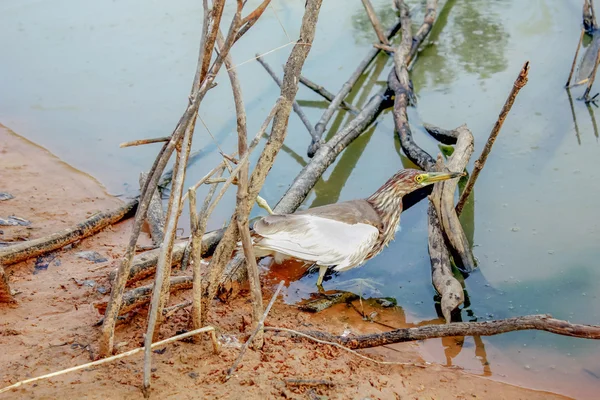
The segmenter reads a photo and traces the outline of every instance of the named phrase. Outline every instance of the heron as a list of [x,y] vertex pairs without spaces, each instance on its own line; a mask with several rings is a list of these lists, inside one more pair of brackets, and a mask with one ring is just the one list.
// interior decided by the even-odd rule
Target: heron
[[272,256],[275,263],[279,264],[288,259],[295,259],[303,262],[312,267],[319,266],[319,273],[316,286],[322,291],[322,281],[329,267],[340,272],[360,266],[380,253],[393,240],[399,224],[403,205],[402,197],[420,188],[442,181],[463,176],[463,173],[447,172],[428,172],[412,169],[403,169],[394,174],[389,180],[368,198],[347,201],[316,207],[288,214],[275,214],[264,216],[254,223],[252,237],[256,258]]

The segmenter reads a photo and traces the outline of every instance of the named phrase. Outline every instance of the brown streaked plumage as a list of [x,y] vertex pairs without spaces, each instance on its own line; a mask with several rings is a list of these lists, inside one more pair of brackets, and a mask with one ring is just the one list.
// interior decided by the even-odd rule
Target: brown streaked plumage
[[265,216],[253,225],[253,241],[257,257],[274,256],[275,262],[279,263],[286,259],[297,259],[321,267],[317,284],[320,288],[326,269],[333,266],[336,271],[342,271],[356,267],[379,254],[394,238],[402,210],[402,197],[410,192],[438,181],[459,177],[463,173],[428,173],[412,169],[405,169],[398,172],[373,194],[368,198],[348,201],[317,207],[289,214]]

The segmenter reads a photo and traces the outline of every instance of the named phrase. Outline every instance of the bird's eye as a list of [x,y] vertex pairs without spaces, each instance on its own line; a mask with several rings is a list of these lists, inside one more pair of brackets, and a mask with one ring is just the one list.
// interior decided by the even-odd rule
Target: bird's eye
[[417,175],[415,178],[415,182],[418,183],[422,183],[424,179],[423,175]]

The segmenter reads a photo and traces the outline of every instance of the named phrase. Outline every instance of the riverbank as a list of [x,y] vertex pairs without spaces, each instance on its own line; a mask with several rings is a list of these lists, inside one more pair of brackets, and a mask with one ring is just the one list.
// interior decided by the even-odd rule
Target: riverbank
[[[241,297],[228,304],[217,304],[210,319],[217,322],[223,345],[219,356],[211,354],[209,341],[199,345],[183,342],[168,345],[154,354],[155,373],[152,394],[158,398],[192,398],[255,399],[284,397],[291,398],[381,398],[455,399],[460,398],[511,399],[535,399],[566,398],[555,394],[531,390],[472,375],[460,370],[432,364],[425,368],[378,365],[337,349],[267,333],[262,353],[248,351],[235,376],[226,383],[222,383],[224,372],[238,355],[239,345],[249,335],[248,318],[250,310],[247,297]],[[4,387],[21,380],[89,362],[96,354],[100,328],[92,326],[102,317],[92,305],[107,299],[108,274],[116,265],[125,247],[132,221],[126,220],[90,238],[36,260],[29,260],[6,268],[17,305],[0,307],[0,386]],[[37,238],[70,226],[102,210],[117,207],[122,201],[109,195],[99,182],[64,163],[45,150],[0,126],[0,191],[11,193],[15,198],[0,203],[0,218],[14,215],[32,222],[29,226],[3,227],[0,240],[9,242]],[[139,355],[107,365],[69,374],[23,387],[13,392],[1,394],[0,398],[39,399],[64,397],[94,399],[116,398],[141,399],[142,360]],[[290,328],[317,329],[339,334],[348,329],[357,334],[382,331],[382,326],[363,321],[353,310],[341,305],[319,314],[301,312],[279,300],[269,315],[266,324]],[[122,352],[141,346],[146,320],[146,311],[141,311],[117,328],[117,351]],[[378,349],[360,352],[380,360],[423,363],[416,344],[394,345],[394,350]],[[187,326],[187,310],[180,310],[171,317],[161,330],[161,338],[169,337]],[[290,379],[327,380],[331,386],[292,386]],[[93,262],[80,257],[83,251],[95,251],[101,256]],[[381,321],[393,319],[395,310],[379,309]],[[180,293],[171,297],[174,304],[188,297],[190,293]],[[151,243],[147,234],[142,234],[141,244]],[[270,297],[269,286],[264,296]]]

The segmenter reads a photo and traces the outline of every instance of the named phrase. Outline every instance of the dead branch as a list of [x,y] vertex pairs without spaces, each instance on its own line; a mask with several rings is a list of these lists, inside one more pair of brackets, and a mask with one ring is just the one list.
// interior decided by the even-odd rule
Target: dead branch
[[136,146],[150,144],[164,142],[168,142],[170,139],[170,137],[159,137],[161,138],[143,139],[126,142],[121,143],[119,146],[121,148]]
[[[319,140],[311,144],[307,151],[308,156],[312,158],[320,146],[320,141],[328,123],[332,117],[334,113],[339,107],[341,103],[351,90],[366,69],[379,53],[379,49],[373,48],[367,54],[347,81],[343,84],[341,89],[335,96],[323,114],[321,118],[315,126],[315,131]],[[401,25],[401,21],[398,20],[392,28],[387,31],[385,36],[390,39],[397,33]]]
[[437,0],[427,0],[425,14],[423,22],[417,32],[413,37],[414,44],[411,48],[409,57],[407,61],[407,66],[413,60],[418,50],[418,48],[430,31],[436,18]]
[[389,46],[389,41],[385,34],[384,34],[382,26],[380,22],[370,1],[368,0],[362,0],[362,3],[373,27],[380,42],[381,43]]
[[411,328],[403,328],[381,333],[348,337],[343,337],[320,332],[305,332],[308,334],[320,339],[341,344],[351,349],[360,349],[405,342],[445,337],[464,336],[491,336],[514,331],[529,330],[540,330],[560,335],[588,339],[600,340],[600,326],[591,325],[573,324],[567,321],[555,319],[546,314],[515,317],[499,320],[479,322],[458,322],[440,325],[429,325]]
[[335,386],[335,383],[331,381],[326,380],[308,379],[285,379],[284,381],[286,385],[291,386],[326,386],[330,387]]
[[488,156],[506,118],[519,92],[526,84],[528,80],[529,62],[527,61],[522,68],[513,86],[497,120],[492,130],[484,148],[478,160],[475,162],[473,170],[462,194],[456,206],[456,211],[458,215],[460,215],[465,204],[481,171],[484,166]]
[[[24,380],[0,389],[0,394],[16,389],[25,384],[51,378],[80,370],[84,370],[120,359],[134,355],[144,350],[144,347],[140,347],[126,352],[92,362],[37,377]],[[219,346],[216,336],[214,327],[208,326],[203,328],[178,335],[152,344],[150,348],[155,348],[202,333],[209,332],[215,354],[218,353]]]
[[[119,311],[119,315],[123,315],[148,303],[151,299],[154,283],[147,285],[138,287],[124,293],[121,309]],[[173,292],[192,288],[193,280],[193,276],[178,276],[176,277],[171,277],[168,283],[168,291]],[[100,313],[104,313],[108,303],[103,301],[93,305]]]
[[246,341],[233,365],[230,368],[225,379],[226,380],[230,379],[233,373],[239,364],[243,357],[249,345],[255,337],[264,327],[264,322],[270,311],[277,297],[285,282],[281,280],[268,305],[263,314],[258,321],[257,325],[253,332],[247,341]]
[[[454,207],[454,200],[458,182],[457,178],[449,181],[440,182],[437,186],[440,190],[439,202],[436,206],[436,210],[443,228],[443,231],[454,253],[454,259],[461,270],[470,273],[477,267],[467,238],[465,234]],[[464,172],[474,149],[474,139],[472,134],[468,128],[464,125],[457,128],[458,140],[453,153],[449,158],[447,164],[447,169],[452,172]]]
[[[428,209],[428,246],[431,263],[432,281],[435,288],[441,297],[441,310],[447,324],[451,322],[451,314],[454,309],[464,302],[464,294],[462,286],[458,280],[452,275],[452,267],[450,263],[450,255],[445,243],[441,222],[439,216],[441,213],[441,199],[443,195],[442,189],[439,185],[435,185],[431,194]],[[444,170],[444,164],[441,156],[438,156],[436,170],[440,172]]]
[[270,3],[271,0],[264,0],[255,10],[250,13],[242,20],[242,24],[236,36],[235,41],[236,41],[248,31],[256,22],[264,12],[266,8]]
[[373,48],[374,47],[381,50],[385,51],[388,53],[392,54],[395,52],[395,48],[392,46],[388,45],[384,45],[380,43],[377,43],[373,44]]
[[201,262],[202,258],[201,253],[202,234],[200,230],[196,202],[196,193],[191,187],[188,191],[189,196],[190,228],[191,233],[190,244],[190,262],[192,266],[193,276],[192,312],[191,325],[192,329],[196,329],[200,325],[201,315],[201,303],[202,285]]
[[[240,207],[236,205],[236,211],[229,224],[219,245],[215,251],[209,267],[209,279],[206,300],[214,298],[217,293],[219,281],[223,275],[223,271],[227,262],[230,258],[235,247],[238,234],[238,228],[235,222],[237,218],[247,219],[253,204],[274,162],[275,158],[282,146],[286,135],[293,100],[298,90],[299,76],[303,65],[310,51],[315,33],[318,14],[323,0],[307,0],[300,30],[300,38],[293,48],[284,69],[284,73],[280,104],[273,119],[271,134],[258,160],[250,178],[247,201]],[[204,306],[202,311],[206,311]]]
[[108,226],[112,225],[120,221],[139,205],[137,200],[132,200],[114,209],[101,212],[96,214],[82,222],[74,226],[38,239],[31,240],[6,247],[0,248],[0,264],[5,266],[23,261],[63,247],[78,240],[88,237],[100,231]]
[[438,141],[444,144],[448,145],[452,145],[456,144],[458,138],[458,134],[457,129],[451,130],[447,130],[427,123],[423,123],[424,129],[434,138]]
[[0,265],[0,303],[11,303],[14,301],[10,287],[8,283],[8,278],[1,264]]
[[[152,195],[147,213],[146,220],[150,228],[150,233],[154,246],[160,246],[164,239],[164,233],[165,217],[163,212],[162,203],[158,190],[155,190]],[[147,180],[149,174],[142,172],[139,179],[140,184],[140,188],[142,188]]]
[[[335,96],[325,88],[323,86],[319,85],[305,77],[301,75],[300,78],[300,82],[305,86],[321,96],[330,102],[332,102]],[[341,101],[340,107],[346,110],[352,112],[355,116],[361,111],[345,101]]]
[[[244,254],[247,261],[247,271],[249,278],[250,289],[252,304],[252,313],[254,322],[258,323],[263,312],[263,303],[261,286],[258,268],[255,257],[249,227],[248,215],[237,214],[236,216],[239,234],[242,242]],[[241,86],[235,69],[228,67],[228,74],[230,79],[236,112],[238,140],[238,152],[241,158],[248,152],[246,112],[244,104]],[[236,208],[240,211],[248,201],[248,180],[249,168],[247,162],[238,173],[238,188],[236,198]],[[258,349],[261,349],[263,345],[263,333],[260,329],[255,336],[253,345]],[[280,88],[282,85],[279,79],[269,67],[263,62],[259,58],[259,62],[267,69]],[[226,59],[226,64],[233,64],[230,55]],[[301,111],[298,105],[297,113]]]
[[[308,118],[300,106],[294,98],[292,105],[294,111],[298,116],[301,120],[307,129],[313,141],[318,140],[315,132]],[[258,54],[256,54],[256,59],[264,68],[271,77],[280,88],[282,87],[282,83],[280,79],[274,71],[266,61]]]
[[582,28],[578,43],[570,71],[567,82],[565,86],[567,89],[570,85],[570,84],[575,68],[577,61],[578,54],[585,34],[585,28]]

